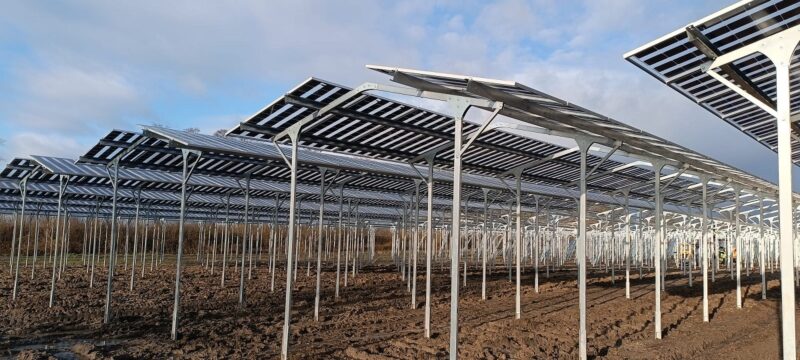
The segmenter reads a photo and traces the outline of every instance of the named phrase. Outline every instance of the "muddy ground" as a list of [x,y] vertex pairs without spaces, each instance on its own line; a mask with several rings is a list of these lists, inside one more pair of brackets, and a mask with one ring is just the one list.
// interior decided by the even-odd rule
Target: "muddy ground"
[[[61,358],[279,358],[283,318],[285,277],[278,272],[273,293],[266,267],[260,263],[247,283],[246,306],[238,305],[238,276],[231,267],[225,287],[220,286],[219,267],[214,275],[199,265],[190,265],[185,269],[179,341],[170,341],[170,332],[174,282],[174,264],[167,263],[139,279],[133,292],[128,291],[129,271],[121,270],[115,280],[113,322],[102,326],[105,290],[105,272],[98,269],[98,283],[89,289],[86,269],[73,265],[59,280],[56,305],[48,309],[50,271],[38,271],[31,282],[29,268],[22,271],[19,298],[11,303],[11,276],[6,257],[0,270],[0,335],[0,357],[43,358],[50,356]],[[730,359],[779,358],[779,273],[769,274],[768,300],[761,300],[761,288],[757,271],[743,279],[744,309],[735,309],[735,283],[723,272],[710,287],[711,323],[702,323],[701,284],[696,277],[694,287],[689,289],[686,277],[674,271],[669,275],[662,303],[663,340],[654,340],[652,275],[639,280],[637,272],[632,275],[631,300],[625,299],[624,278],[619,277],[613,286],[606,271],[592,270],[588,276],[588,342],[590,357],[659,359]],[[424,276],[418,278],[417,309],[411,309],[410,293],[401,277],[391,265],[367,266],[341,290],[340,299],[333,301],[334,268],[329,265],[323,273],[323,289],[319,323],[313,320],[314,272],[308,277],[303,261],[294,294],[291,358],[411,359],[444,358],[447,354],[449,307],[449,273],[436,265],[433,279],[432,338],[423,338],[424,296]],[[489,299],[481,300],[479,269],[472,270],[461,292],[459,352],[464,359],[576,358],[578,317],[576,276],[574,271],[553,272],[549,279],[541,272],[540,293],[534,293],[532,272],[527,268],[524,277],[522,319],[514,320],[514,288],[504,269],[496,268],[489,280]]]

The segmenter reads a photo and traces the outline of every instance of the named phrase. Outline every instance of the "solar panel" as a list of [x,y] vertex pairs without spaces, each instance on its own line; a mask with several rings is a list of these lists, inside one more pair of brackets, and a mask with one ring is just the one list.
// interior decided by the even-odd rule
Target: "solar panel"
[[[694,22],[685,28],[681,28],[625,54],[627,60],[773,151],[777,151],[777,132],[774,117],[758,106],[705,72],[705,67],[717,57],[743,47],[800,24],[800,3],[793,1],[773,1],[742,1],[707,17]],[[732,62],[723,69],[712,69],[773,107],[776,100],[775,67],[765,55],[757,53]],[[800,98],[797,94],[800,84],[798,59],[800,52],[796,49],[792,59],[793,64],[790,68],[792,108],[797,109],[800,104]],[[792,159],[795,164],[800,164],[800,127],[795,127],[792,141]]]
[[[643,131],[587,110],[571,103],[548,96],[543,100],[544,95],[535,89],[521,84],[456,75],[380,66],[367,66],[372,69],[392,76],[394,81],[421,89],[446,89],[466,96],[504,102],[505,108],[510,108],[508,115],[522,121],[528,122],[555,129],[566,124],[586,134],[598,135],[622,143],[621,149],[631,153],[675,162],[689,166],[692,171],[718,178],[727,178],[752,190],[759,189],[764,192],[777,193],[775,185],[745,172],[707,157]],[[695,193],[686,198],[697,197]]]
[[[85,200],[110,199],[113,195],[105,168],[99,165],[76,163],[70,159],[40,156],[32,156],[33,160],[21,159],[13,159],[4,171],[7,175],[14,169],[18,179],[31,171],[48,175],[31,176],[27,186],[29,198],[44,198],[56,199],[58,191],[57,175],[66,175],[81,181],[72,180],[66,191],[69,201],[74,204],[76,200]],[[359,206],[366,216],[377,214],[397,216],[395,210],[384,207],[409,200],[396,194],[388,194],[348,189],[344,195],[363,198],[365,205]],[[139,192],[140,198],[150,206],[154,204],[164,205],[166,209],[178,209],[180,202],[179,192],[175,190],[167,191],[151,187]],[[139,169],[120,169],[120,177],[124,180],[136,179],[140,184],[144,181],[156,183],[162,181],[177,182],[179,178],[176,174],[152,170],[143,171]],[[203,206],[216,208],[226,203],[221,196],[212,193],[193,192],[190,201],[194,209]],[[208,176],[198,176],[193,184],[201,187],[210,184],[216,187],[225,185],[238,187],[234,180],[217,178]],[[134,202],[137,195],[133,190],[137,187],[121,188],[117,194],[121,207]],[[288,184],[274,182],[254,181],[255,189],[265,189],[271,191],[288,191]],[[256,198],[251,198],[251,206],[256,209],[260,207],[275,208],[274,196]],[[18,197],[19,185],[14,180],[3,180],[0,184],[0,189]],[[230,199],[231,208],[239,212],[244,206],[244,197],[233,195]],[[300,191],[308,195],[317,195],[319,189],[306,186]],[[330,213],[339,211],[331,206]],[[373,203],[385,206],[368,206]],[[306,200],[317,200],[306,196]],[[44,171],[34,171],[40,168]]]
[[[325,151],[336,151],[376,159],[406,162],[433,148],[441,147],[446,150],[439,153],[436,159],[438,169],[449,169],[452,162],[452,147],[447,146],[453,138],[453,121],[451,117],[370,94],[362,94],[326,115],[307,123],[300,138],[301,149],[311,147]],[[264,140],[281,132],[322,107],[341,100],[352,89],[319,79],[311,78],[297,86],[286,95],[276,100],[228,133],[235,136]],[[565,150],[563,147],[502,131],[494,131],[480,136],[475,143],[475,150],[468,151],[464,158],[466,173],[494,177],[512,168],[536,159],[543,159]],[[597,174],[587,182],[592,191],[610,193],[618,189],[652,181],[652,172],[639,167],[623,167],[623,163],[609,159],[600,166]],[[540,166],[527,168],[523,173],[524,180],[529,183],[575,188],[579,165],[578,154],[571,154],[550,161]],[[490,80],[494,85],[548,104],[557,109],[601,122],[610,129],[630,128],[602,116],[512,82]],[[672,183],[664,192],[668,202],[679,203],[698,196],[697,190],[686,190],[694,183],[681,178]],[[642,199],[653,198],[651,187],[640,187],[630,195]],[[438,82],[436,86],[453,86],[459,79],[447,78]],[[480,123],[467,123],[464,128],[467,132],[476,130]],[[589,167],[601,162],[601,157],[589,156]],[[301,163],[307,158],[300,155]],[[637,129],[636,136],[643,136]]]
[[[417,174],[410,169],[410,164],[394,161],[369,158],[364,156],[335,153],[303,146],[298,149],[298,158],[303,165],[333,167],[351,170],[360,173],[376,173],[394,177],[404,177],[412,180]],[[270,140],[249,141],[245,139],[229,138],[221,138],[208,135],[190,133],[178,130],[145,126],[145,132],[156,134],[171,143],[176,143],[191,149],[199,150],[224,148],[243,155],[276,160],[280,157]],[[578,190],[557,187],[525,181],[521,183],[523,192],[551,197],[571,199],[577,198]],[[462,182],[476,193],[482,188],[501,190],[507,190],[507,184],[496,177],[468,173],[463,175]],[[600,203],[618,205],[620,200],[611,195],[589,192],[588,197],[589,201]],[[440,169],[434,172],[434,178],[437,183],[452,183],[453,176],[451,171]],[[630,206],[640,208],[653,208],[652,202],[641,199],[630,199]],[[452,190],[452,186],[445,186],[443,196],[449,196]],[[438,201],[444,208],[452,205],[443,199]],[[524,199],[527,212],[533,199]],[[668,210],[683,211],[679,206],[670,206]],[[572,204],[567,203],[563,205],[565,209],[575,208]],[[421,174],[427,170],[415,164]],[[288,151],[285,145],[280,145],[284,151]],[[474,206],[483,206],[477,202]]]

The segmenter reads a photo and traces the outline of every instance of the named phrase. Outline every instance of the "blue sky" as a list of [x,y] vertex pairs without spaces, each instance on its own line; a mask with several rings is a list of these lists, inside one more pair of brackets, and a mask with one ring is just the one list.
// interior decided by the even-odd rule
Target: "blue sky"
[[379,64],[516,80],[648,131],[773,181],[777,178],[776,155],[624,61],[621,54],[645,42],[728,5],[729,1],[604,0],[462,1],[239,1],[235,2],[159,1],[116,2],[98,1],[64,2],[9,1],[5,3],[0,18],[0,129],[4,143],[0,149],[3,160],[34,154],[77,157],[111,128],[136,129],[136,124],[160,123],[175,128],[199,127],[204,133],[231,127],[304,79],[313,76],[352,86],[384,78],[365,69],[364,64]]

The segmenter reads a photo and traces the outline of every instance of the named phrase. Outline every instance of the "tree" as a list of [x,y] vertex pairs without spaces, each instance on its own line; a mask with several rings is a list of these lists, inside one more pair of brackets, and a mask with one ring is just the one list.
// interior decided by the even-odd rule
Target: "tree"
[[217,129],[213,134],[214,136],[223,137],[224,137],[227,131],[226,129]]
[[200,133],[200,129],[195,127],[190,127],[183,130],[185,131],[194,134],[198,134]]

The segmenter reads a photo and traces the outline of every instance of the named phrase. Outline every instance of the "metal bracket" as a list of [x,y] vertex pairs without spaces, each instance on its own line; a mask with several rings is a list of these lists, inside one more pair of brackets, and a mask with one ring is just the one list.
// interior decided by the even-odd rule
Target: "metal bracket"
[[202,157],[202,153],[201,151],[185,149],[181,149],[184,163],[188,160],[190,155],[195,155],[196,157],[193,162],[187,164],[187,171],[185,177],[182,181],[183,183],[187,183],[191,177],[192,174],[197,164]]
[[587,173],[586,177],[588,178],[606,161],[619,149],[623,142],[619,141],[615,141],[613,146],[609,152],[602,158],[600,162],[599,162]]
[[438,152],[445,149],[445,145],[448,148],[452,146],[452,142],[448,142],[436,148],[430,150],[420,155],[409,161],[410,166],[416,173],[422,181],[428,184],[428,180],[420,173],[419,169],[417,169],[415,164],[420,160],[424,159],[428,164],[429,168],[433,166],[435,157]]
[[[459,151],[459,155],[463,155],[477,138],[479,136],[484,133],[487,128],[497,116],[503,108],[503,102],[494,102],[492,106],[494,110],[480,128],[471,134],[466,144],[463,145],[461,149],[455,150]],[[448,102],[456,112],[461,111],[461,116],[454,117],[456,121],[463,121],[463,117],[471,106],[475,106],[469,100],[469,98],[461,98],[457,100],[451,98]]]
[[324,177],[326,173],[330,171],[334,172],[333,178],[329,180],[328,184],[324,186],[322,190],[322,194],[327,194],[329,190],[331,190],[334,184],[335,184],[339,174],[340,174],[340,170],[338,169],[334,170],[326,167],[318,167],[323,177]]

